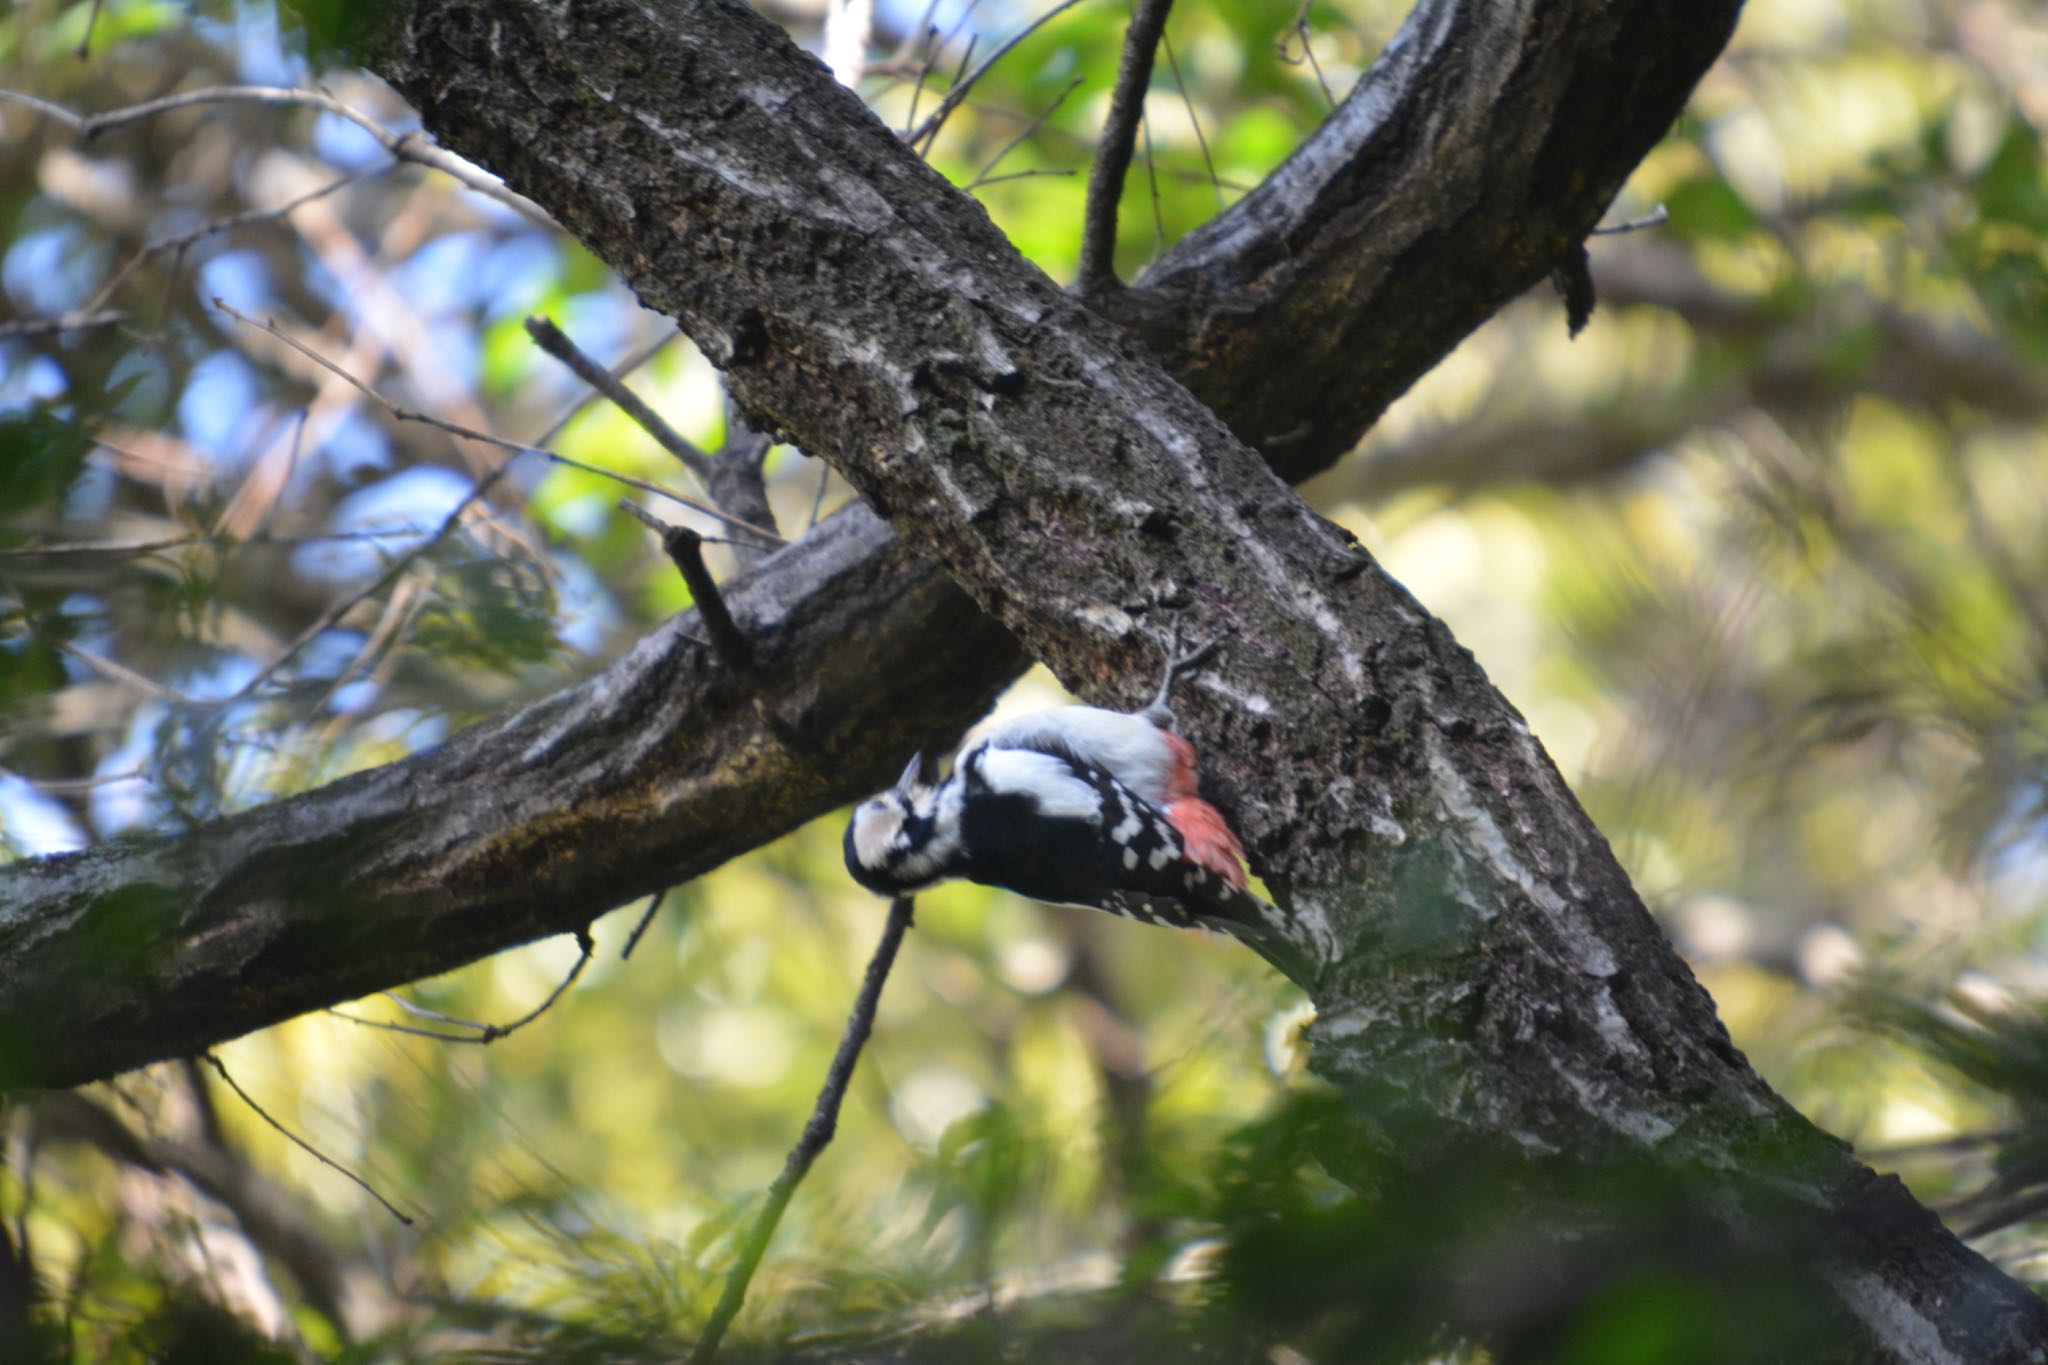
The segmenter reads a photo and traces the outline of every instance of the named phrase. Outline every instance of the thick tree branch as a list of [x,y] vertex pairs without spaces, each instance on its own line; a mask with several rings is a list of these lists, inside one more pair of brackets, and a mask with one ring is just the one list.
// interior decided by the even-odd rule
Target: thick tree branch
[[1449,0],[1419,4],[1375,64],[1317,135],[1241,203],[1180,242],[1127,289],[1098,305],[1143,337],[1164,364],[1290,481],[1306,478],[1348,452],[1383,409],[1473,328],[1576,252],[1643,155],[1664,136],[1697,79],[1726,43],[1740,5],[1721,1],[1677,7],[1578,0],[1530,7]]
[[[76,854],[0,866],[0,1077],[6,1085],[69,1085],[193,1051],[275,1021],[436,973],[534,938],[578,929],[603,910],[702,874],[778,833],[884,783],[913,749],[944,750],[1023,665],[1016,646],[926,559],[908,554],[867,510],[854,506],[722,588],[769,681],[739,683],[687,637],[699,628],[692,614],[664,627],[595,678],[515,714],[468,729],[433,751],[175,836],[118,840]],[[789,717],[819,738],[816,755],[792,756],[762,712]]]
[[[720,676],[682,639],[696,623],[680,621],[586,685],[401,764],[167,840],[130,840],[75,856],[0,867],[0,1084],[68,1084],[191,1052],[288,1016],[442,971],[505,947],[579,927],[607,907],[685,879],[887,781],[912,749],[943,752],[1024,660],[1002,631],[864,512],[853,511],[727,588],[744,619],[776,634],[783,667],[763,701],[768,714],[804,715],[821,702],[808,679],[845,677],[824,764],[795,768],[754,709],[728,706]],[[1247,198],[1204,235],[1206,270],[1182,277],[1161,304],[1201,332],[1258,303],[1258,271],[1223,269],[1231,240],[1262,248],[1277,223],[1292,225],[1294,305],[1322,271],[1321,326],[1388,318],[1393,289],[1450,289],[1472,266],[1453,251],[1370,265],[1372,197],[1327,189],[1332,182],[1408,184],[1437,158],[1467,164],[1493,123],[1432,119],[1436,85],[1409,75],[1411,43],[1397,42],[1385,57],[1397,71],[1369,79],[1278,175],[1291,185],[1323,188],[1308,206],[1281,212],[1282,195]],[[693,230],[718,252],[754,245],[683,214],[667,222],[635,210],[670,182],[669,149],[591,159],[624,126],[647,138],[660,81],[556,120],[522,86],[482,75],[459,110],[443,103],[429,117],[445,136],[553,168],[544,190],[653,302],[664,298],[663,255]],[[1614,106],[1545,89],[1526,92],[1528,117],[1608,154],[1574,185],[1618,183],[1631,163],[1612,153]],[[1245,366],[1176,370],[1252,442],[1295,425],[1294,395],[1263,387],[1265,408],[1230,385],[1265,380]],[[1459,29],[1473,52],[1507,52],[1522,20],[1507,9],[1436,1],[1419,6],[1410,27]],[[1638,84],[1652,108],[1627,111],[1626,123],[1654,122],[1712,56],[1656,44],[1644,52]],[[1373,358],[1318,348],[1303,382],[1319,393],[1355,388],[1389,392],[1401,381]],[[668,52],[677,28],[672,14],[621,7],[616,52]],[[1350,443],[1321,426],[1318,441],[1268,446],[1292,474]],[[1499,233],[1552,218],[1521,203],[1487,201],[1476,213]],[[603,80],[604,53],[560,54],[562,79]],[[888,347],[922,320],[865,309]],[[767,61],[773,36],[749,29],[733,59]],[[835,116],[853,126],[870,121],[849,99]],[[1419,371],[1436,357],[1401,354],[1399,372]],[[1642,22],[1663,22],[1665,7],[1641,0]],[[807,279],[815,262],[797,249],[794,280]],[[732,320],[743,342],[760,319],[745,313]],[[871,169],[877,185],[897,184],[895,167]],[[639,813],[622,824],[607,823],[623,804]],[[594,759],[625,740],[616,764]],[[288,894],[300,877],[318,896]],[[926,183],[925,198],[954,198]]]
[[[2044,1310],[1791,1112],[1748,1070],[1527,729],[1447,633],[1127,340],[1062,296],[809,59],[731,0],[556,7],[424,0],[380,64],[443,137],[550,206],[717,359],[755,418],[828,458],[1081,692],[1127,699],[1174,621],[1235,629],[1242,643],[1181,707],[1288,918],[1280,929],[1320,964],[1315,1066],[1355,1102],[1346,1142],[1366,1148],[1418,1131],[1537,1163],[1654,1160],[1689,1174],[1734,1227],[1794,1210],[1824,1237],[1816,1260],[1854,1329],[1844,1354],[2037,1360]],[[699,870],[878,780],[920,730],[949,732],[1016,663],[1000,635],[857,516],[824,537],[783,552],[729,592],[737,616],[832,746],[813,764],[781,751],[729,680],[665,631],[598,680],[415,759],[177,840],[109,847],[0,873],[0,1072],[16,1079],[74,1080],[465,959]],[[1490,6],[1425,5],[1338,126],[1371,133],[1334,178],[1298,156],[1257,207],[1192,240],[1155,274],[1195,317],[1213,300],[1289,303],[1359,349],[1297,354],[1300,368],[1389,393],[1428,362],[1431,339],[1471,323],[1416,321],[1382,347],[1343,298],[1469,314],[1484,291],[1417,300],[1414,281],[1440,270],[1533,282],[1565,248],[1515,241],[1499,199],[1457,178],[1433,187],[1435,219],[1400,173],[1448,164],[1460,129],[1503,130],[1526,198],[1548,187],[1570,205],[1649,142],[1694,75],[1657,34],[1724,35],[1733,7],[1547,5],[1540,22]],[[1255,434],[1287,410],[1281,391],[1245,369],[1220,312],[1205,336],[1161,338],[1175,367]],[[1379,409],[1353,400],[1264,443],[1292,467]],[[924,597],[877,600],[860,563],[892,552]],[[930,616],[982,639],[978,655],[935,651]],[[1463,66],[1490,96],[1433,87],[1426,77]],[[1572,34],[1589,41],[1583,72],[1554,62]],[[1357,233],[1386,218],[1398,232],[1356,255]],[[1614,89],[1642,100],[1620,120]]]
[[[1112,696],[1184,626],[1233,629],[1243,642],[1183,710],[1285,915],[1274,928],[1318,965],[1315,1067],[1348,1095],[1375,1100],[1357,1139],[1429,1132],[1435,1141],[1598,1165],[1655,1159],[1732,1206],[1731,1237],[1755,1220],[1809,1219],[1824,1239],[1819,1265],[1864,1353],[1918,1337],[1984,1357],[2031,1358],[2048,1326],[2048,1309],[1992,1272],[1778,1100],[1730,1047],[1707,999],[1652,923],[1608,849],[1522,722],[1443,627],[1294,495],[1204,407],[1099,319],[1075,307],[878,125],[848,117],[852,98],[730,0],[679,4],[679,44],[698,80],[660,83],[597,39],[632,10],[565,21],[541,11],[498,16],[487,38],[425,4],[391,73],[437,126],[472,129],[502,83],[535,92],[569,156],[536,156],[541,124],[480,132],[472,150],[545,203],[632,163],[668,172],[634,201],[637,226],[621,258],[650,266],[679,322],[725,367],[734,395],[766,423],[825,456],[1081,693]],[[1871,1284],[1903,1237],[1943,1271]],[[657,111],[629,136],[592,137],[620,99]],[[716,226],[675,237],[642,224]]]

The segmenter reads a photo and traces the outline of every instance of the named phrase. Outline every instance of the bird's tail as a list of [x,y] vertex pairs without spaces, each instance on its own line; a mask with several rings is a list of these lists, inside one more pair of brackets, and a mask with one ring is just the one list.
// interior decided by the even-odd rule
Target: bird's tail
[[1246,875],[1242,864],[1243,854],[1241,843],[1217,809],[1197,796],[1171,801],[1164,812],[1168,822],[1180,837],[1188,857],[1222,878],[1230,887],[1242,892],[1246,886]]

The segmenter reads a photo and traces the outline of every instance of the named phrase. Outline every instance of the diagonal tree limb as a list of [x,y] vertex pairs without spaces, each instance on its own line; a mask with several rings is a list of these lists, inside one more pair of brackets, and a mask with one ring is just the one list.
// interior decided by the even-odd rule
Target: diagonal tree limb
[[1676,119],[1694,83],[1726,43],[1739,7],[1733,3],[1662,6],[1571,2],[1558,4],[1420,3],[1324,127],[1251,194],[1177,244],[1127,288],[1095,304],[1146,341],[1160,361],[1290,481],[1298,482],[1342,457],[1393,399],[1504,303],[1542,281],[1598,224],[1625,179]]
[[[1844,1319],[1847,1357],[2040,1359],[2044,1309],[1790,1111],[1748,1069],[1527,730],[1438,623],[1296,500],[1220,423],[1122,337],[1064,298],[784,39],[733,3],[495,7],[486,33],[462,6],[428,0],[377,60],[442,134],[563,215],[721,363],[758,423],[824,454],[1082,692],[1107,697],[1153,659],[1170,617],[1236,627],[1243,641],[1183,711],[1288,918],[1280,928],[1321,964],[1314,1065],[1359,1107],[1344,1140],[1369,1149],[1411,1131],[1590,1165],[1649,1157],[1687,1171],[1734,1226],[1790,1203],[1824,1238],[1815,1263]],[[0,1075],[77,1080],[227,1030],[444,966],[710,865],[772,832],[742,810],[793,812],[878,782],[907,730],[951,728],[978,665],[999,682],[1018,658],[937,657],[929,614],[987,629],[949,588],[916,604],[784,592],[824,547],[806,539],[728,592],[754,640],[866,667],[802,674],[838,752],[806,765],[749,724],[750,697],[717,671],[676,664],[671,629],[595,681],[411,760],[186,836],[31,863],[0,875]],[[1467,34],[1389,53],[1396,64],[1477,49],[1544,113],[1595,115],[1569,176],[1535,176],[1571,205],[1646,129],[1617,129],[1604,91],[1544,84],[1483,39],[1519,32],[1491,6],[1419,8],[1409,30]],[[1433,257],[1426,232],[1374,272],[1333,247],[1320,308],[1336,332],[1352,317],[1337,300],[1475,262]],[[1186,283],[1182,299],[1302,302],[1292,264]],[[1366,348],[1368,383],[1396,383],[1445,324],[1388,314],[1404,349]],[[1369,121],[1409,119],[1401,147],[1438,163],[1446,130],[1427,98],[1372,107]],[[1175,348],[1175,370],[1210,388],[1231,371],[1228,325]],[[1574,28],[1611,40],[1632,6],[1547,7],[1537,47]],[[851,515],[825,528],[848,577],[889,539]],[[1437,236],[1462,242],[1495,201],[1461,196],[1454,176]],[[1621,84],[1658,108],[1670,68],[1635,50]],[[1562,253],[1541,234],[1506,273],[1533,283]],[[1330,209],[1288,261],[1357,221]],[[1268,453],[1320,449],[1331,432],[1314,424]],[[1248,253],[1283,212],[1235,220]],[[666,44],[675,64],[652,70],[641,54]],[[1744,1179],[1769,1157],[1772,1191]],[[837,274],[791,271],[827,258]]]
[[[190,832],[0,868],[0,1084],[70,1084],[188,1052],[298,1013],[406,982],[535,938],[576,928],[607,907],[685,879],[887,781],[911,750],[945,751],[1024,658],[926,559],[906,553],[866,510],[851,509],[727,588],[746,624],[776,633],[784,662],[766,700],[777,715],[830,714],[830,768],[792,765],[753,708],[728,705],[723,680],[685,644],[689,619],[657,633],[590,683],[471,731],[428,754]],[[1275,192],[1244,200],[1148,276],[1121,296],[1199,336],[1230,336],[1227,319],[1256,313],[1277,327],[1353,329],[1371,319],[1395,339],[1360,358],[1303,340],[1302,389],[1286,392],[1222,352],[1177,343],[1177,374],[1254,443],[1303,423],[1314,436],[1265,444],[1274,464],[1296,478],[1350,444],[1323,413],[1356,412],[1331,394],[1397,392],[1401,373],[1427,368],[1440,327],[1400,316],[1388,305],[1407,289],[1459,294],[1473,271],[1495,269],[1449,250],[1378,261],[1370,185],[1409,186],[1432,165],[1473,165],[1487,154],[1494,122],[1430,116],[1463,62],[1484,64],[1529,38],[1518,11],[1433,0],[1418,7],[1407,27],[1438,35],[1424,63],[1399,39],[1344,106],[1274,177]],[[1629,90],[1641,107],[1558,80],[1516,91],[1523,117],[1590,147],[1579,175],[1455,209],[1463,231],[1556,233],[1558,221],[1593,220],[1633,163],[1633,145],[1613,128],[1654,124],[1712,59],[1712,47],[1670,21],[1666,7],[1644,0],[1557,26],[1564,36],[1618,20],[1649,27]],[[665,226],[634,212],[638,195],[668,180],[665,150],[644,163],[612,156],[593,180],[561,175],[546,192],[580,208],[579,226],[643,289],[658,283]],[[588,169],[640,98],[564,121],[539,120],[513,90],[485,82],[467,113],[470,137],[531,144],[533,157]],[[1275,295],[1252,264],[1276,233],[1289,237],[1291,289]],[[666,52],[675,30],[645,18],[618,41]],[[1408,203],[1400,221],[1421,233],[1427,204]],[[1248,263],[1232,267],[1231,243],[1244,243]],[[317,896],[290,895],[300,873]],[[844,677],[842,693],[812,680]]]
[[[1646,1160],[1679,1172],[1737,1242],[1757,1224],[1798,1223],[1822,1247],[1808,1273],[1832,1292],[1846,1359],[1920,1342],[1981,1359],[2038,1359],[2048,1309],[1952,1240],[1894,1184],[1879,1182],[1774,1095],[1731,1047],[1709,1001],[1650,920],[1614,857],[1520,719],[1446,630],[1339,532],[1317,519],[1223,423],[1100,319],[1075,307],[876,123],[848,118],[848,95],[729,0],[675,6],[693,84],[652,89],[592,44],[599,18],[523,10],[480,38],[460,16],[417,6],[407,51],[385,67],[436,127],[544,202],[620,168],[614,156],[668,171],[635,202],[639,223],[716,223],[718,231],[672,237],[635,230],[613,259],[654,264],[664,306],[726,370],[733,394],[765,425],[822,454],[1080,693],[1132,701],[1126,680],[1190,625],[1243,638],[1183,714],[1281,907],[1271,928],[1316,965],[1315,1069],[1364,1108],[1349,1120],[1352,1142],[1400,1144],[1405,1137],[1621,1170]],[[476,117],[504,84],[530,91],[587,160],[570,166],[535,154],[536,125],[505,141]],[[579,142],[574,130],[624,97],[653,106],[643,137]],[[1909,1241],[1929,1273],[1871,1282]],[[563,80],[553,56],[568,50],[595,65],[590,77]],[[765,245],[737,258],[722,245],[735,237]]]
[[[469,728],[434,750],[176,835],[117,840],[74,854],[0,866],[0,1085],[69,1085],[191,1052],[270,1023],[417,979],[551,933],[572,932],[606,909],[693,877],[883,782],[912,750],[946,748],[1024,665],[1015,644],[926,559],[908,554],[869,512],[853,506],[722,589],[771,682],[743,686],[687,638],[698,629],[694,614],[668,624],[589,681],[507,716]],[[816,755],[792,756],[763,717],[757,697],[819,737]]]

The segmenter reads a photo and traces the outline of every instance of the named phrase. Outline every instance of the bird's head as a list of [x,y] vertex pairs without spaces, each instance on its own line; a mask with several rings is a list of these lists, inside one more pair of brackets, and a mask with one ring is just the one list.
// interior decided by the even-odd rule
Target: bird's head
[[878,894],[893,895],[922,888],[944,875],[940,864],[943,847],[950,842],[936,826],[937,790],[921,782],[922,754],[914,756],[893,787],[858,804],[844,836],[844,855],[848,870],[857,882]]

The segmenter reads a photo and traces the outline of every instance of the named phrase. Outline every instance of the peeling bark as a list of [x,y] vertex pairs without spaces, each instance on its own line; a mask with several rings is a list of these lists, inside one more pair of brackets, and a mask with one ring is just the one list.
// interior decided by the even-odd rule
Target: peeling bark
[[[810,541],[771,560],[733,597],[741,623],[766,644],[775,705],[816,751],[789,753],[738,690],[664,631],[600,679],[415,759],[177,840],[99,850],[0,873],[0,1072],[16,1080],[74,1080],[395,980],[567,924],[780,832],[735,818],[745,800],[785,818],[872,784],[921,732],[949,735],[1017,663],[994,619],[1085,696],[1132,702],[1170,635],[1232,630],[1234,644],[1178,708],[1282,913],[1274,928],[1314,964],[1314,1067],[1351,1102],[1346,1139],[1364,1152],[1427,1142],[1494,1151],[1532,1171],[1654,1164],[1680,1174],[1733,1240],[1796,1223],[1842,1322],[1841,1359],[2043,1360],[2048,1311],[1781,1102],[1747,1066],[1526,726],[1451,635],[1131,338],[1062,294],[783,35],[730,0],[557,5],[422,0],[377,61],[442,138],[556,213],[718,361],[753,422],[832,460],[909,543],[937,558],[987,617],[856,516],[834,530],[851,586],[803,581]],[[1384,84],[1364,86],[1352,114],[1399,143],[1416,175],[1484,109],[1487,154],[1525,156],[1524,195],[1562,187],[1561,233],[1584,230],[1628,160],[1653,138],[1732,21],[1733,8],[1608,5],[1422,6]],[[1289,261],[1376,224],[1382,195],[1425,217],[1362,249],[1373,270],[1330,248],[1324,282],[1382,302],[1406,300],[1427,271],[1473,270],[1471,223],[1511,199],[1454,178],[1433,228],[1425,192],[1386,168],[1336,188],[1337,209],[1279,230],[1275,209],[1308,193],[1282,169],[1258,205],[1187,244],[1150,276],[1162,300],[1295,298]],[[1385,402],[1368,396],[1291,443],[1272,433],[1291,398],[1258,397],[1215,325],[1173,358],[1184,378],[1244,398],[1239,432],[1279,449],[1331,450]],[[1364,343],[1372,314],[1318,305],[1390,394],[1433,358],[1428,339],[1483,317],[1484,287],[1391,358]],[[898,555],[918,600],[882,599],[857,569],[864,553]],[[1556,262],[1557,239],[1501,262],[1497,303]],[[940,629],[976,635],[984,672],[929,649]],[[1551,56],[1575,31],[1588,39],[1588,81]],[[1480,71],[1489,82],[1446,91],[1417,72]],[[1341,346],[1319,361],[1326,386],[1351,381]],[[1688,69],[1652,41],[1667,29],[1696,61]],[[95,980],[82,1007],[52,983]],[[51,1064],[58,1039],[90,1060]]]

